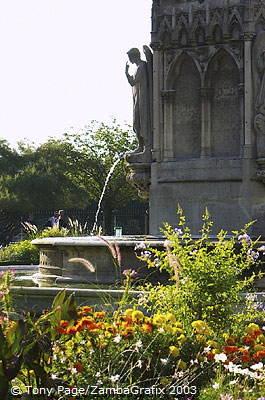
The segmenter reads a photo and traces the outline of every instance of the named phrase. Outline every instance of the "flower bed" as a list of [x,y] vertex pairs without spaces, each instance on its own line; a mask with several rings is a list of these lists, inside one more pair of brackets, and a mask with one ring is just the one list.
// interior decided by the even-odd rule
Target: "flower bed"
[[167,285],[144,285],[136,300],[128,296],[137,279],[136,271],[124,270],[123,295],[111,312],[109,305],[77,307],[73,295],[68,296],[64,290],[58,293],[51,308],[38,317],[17,314],[13,308],[9,290],[13,273],[2,274],[0,286],[1,309],[0,314],[0,399],[19,398],[21,393],[26,393],[30,398],[55,399],[89,398],[132,399],[227,400],[263,400],[265,396],[265,328],[263,304],[255,302],[255,294],[242,297],[242,291],[250,291],[257,274],[247,273],[264,252],[264,248],[254,249],[257,242],[252,242],[245,229],[228,238],[225,232],[220,232],[214,244],[209,238],[211,223],[206,215],[199,240],[194,241],[185,225],[185,219],[179,210],[180,224],[176,229],[167,226],[165,232],[166,237],[165,250],[149,249],[144,242],[139,244],[136,250],[139,256],[145,258],[152,268],[166,269],[171,275],[171,282]]

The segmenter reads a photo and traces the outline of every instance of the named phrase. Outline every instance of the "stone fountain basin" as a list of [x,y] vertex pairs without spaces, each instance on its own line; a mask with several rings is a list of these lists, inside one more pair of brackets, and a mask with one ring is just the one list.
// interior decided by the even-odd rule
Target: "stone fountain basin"
[[[146,262],[137,258],[134,249],[139,242],[144,242],[151,247],[162,248],[164,240],[160,237],[152,236],[123,236],[119,237],[107,236],[102,237],[110,243],[116,243],[120,250],[121,256],[121,268],[115,267],[111,253],[106,243],[100,237],[94,236],[87,236],[85,237],[54,237],[38,239],[33,240],[32,243],[38,247],[40,252],[40,259],[39,270],[37,276],[38,283],[40,287],[44,287],[56,285],[64,286],[69,284],[72,285],[79,283],[112,284],[117,283],[117,278],[120,280],[125,269],[135,269],[143,280],[156,281],[165,279],[165,275],[158,272],[153,269],[148,269]],[[89,271],[82,262],[69,262],[73,258],[79,258],[88,260],[95,268],[95,274]]]

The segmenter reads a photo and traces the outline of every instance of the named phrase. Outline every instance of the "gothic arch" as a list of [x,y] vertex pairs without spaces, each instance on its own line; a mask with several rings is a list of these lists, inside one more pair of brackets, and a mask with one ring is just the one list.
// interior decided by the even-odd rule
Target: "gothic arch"
[[208,78],[208,72],[209,66],[214,58],[217,57],[217,58],[221,57],[221,54],[226,53],[230,55],[237,66],[237,67],[240,72],[240,68],[241,68],[239,59],[236,58],[235,55],[230,48],[226,46],[225,49],[222,45],[222,48],[216,49],[216,51],[212,53],[212,54],[208,61],[206,68],[206,82]]
[[173,119],[172,123],[174,156],[177,158],[193,158],[200,157],[201,149],[201,102],[199,90],[201,86],[201,78],[196,64],[192,57],[185,52],[183,52],[172,62],[167,81],[168,88],[175,90],[173,110]]
[[240,156],[241,131],[240,127],[241,115],[240,98],[239,94],[240,72],[237,64],[234,58],[229,52],[224,49],[220,49],[212,58],[208,66],[206,76],[206,86],[212,89],[211,110],[211,155],[217,157],[229,157],[236,158]]
[[185,51],[184,50],[180,50],[173,60],[169,66],[169,67],[166,79],[166,86],[168,89],[172,89],[174,85],[176,77],[180,74],[180,69],[184,60],[185,56],[190,58],[193,63],[195,64],[197,72],[201,75],[202,72],[199,64],[198,61]]

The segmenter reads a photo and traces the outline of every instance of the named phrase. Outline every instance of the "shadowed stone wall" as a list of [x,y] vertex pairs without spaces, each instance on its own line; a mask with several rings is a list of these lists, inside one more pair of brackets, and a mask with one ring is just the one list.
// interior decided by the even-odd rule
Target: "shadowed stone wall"
[[141,181],[145,196],[149,195],[150,209],[150,234],[159,234],[159,228],[167,221],[175,226],[177,203],[183,208],[193,232],[197,234],[201,223],[201,215],[207,205],[215,224],[215,232],[222,228],[229,230],[240,228],[245,223],[258,218],[258,222],[251,233],[265,235],[265,225],[260,222],[264,220],[265,204],[265,8],[265,0],[202,0],[198,1],[172,0],[153,0],[152,13],[151,46],[153,53],[153,114],[152,147],[138,158],[134,156],[134,165],[130,166],[136,173],[138,181]]

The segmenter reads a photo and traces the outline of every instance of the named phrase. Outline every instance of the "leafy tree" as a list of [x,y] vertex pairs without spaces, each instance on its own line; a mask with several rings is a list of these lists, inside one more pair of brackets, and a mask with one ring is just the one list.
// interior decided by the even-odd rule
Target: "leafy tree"
[[102,193],[107,176],[116,159],[120,160],[114,170],[107,186],[105,192],[102,202],[102,208],[104,209],[107,227],[110,223],[111,215],[111,210],[124,205],[130,201],[138,198],[136,190],[126,181],[126,176],[128,172],[127,166],[124,157],[125,153],[132,151],[136,146],[136,140],[134,134],[129,129],[124,129],[114,120],[112,124],[108,125],[94,121],[81,132],[73,132],[65,133],[64,138],[65,142],[73,145],[76,151],[79,156],[79,160],[74,160],[75,164],[75,168],[70,169],[73,171],[72,178],[87,194],[88,199],[98,201]]
[[[17,158],[12,169],[4,168],[5,173],[0,176],[0,208],[9,211],[19,211],[23,213],[29,212],[34,209],[43,209],[61,207],[82,206],[83,207],[82,194],[84,198],[84,192],[71,179],[66,172],[72,163],[69,163],[69,154],[71,154],[71,146],[66,143],[59,142],[54,140],[49,140],[48,142],[36,148],[27,146],[27,148],[20,145],[19,152],[13,151]],[[7,154],[6,158],[10,158],[11,149],[6,149]]]
[[[128,129],[124,129],[114,121],[109,125],[93,121],[81,131],[77,132],[72,131],[64,134],[63,138],[59,140],[50,139],[45,143],[37,147],[24,142],[18,143],[18,150],[11,149],[6,141],[0,139],[0,209],[2,209],[24,213],[40,209],[84,207],[91,201],[99,201],[108,173],[116,160],[120,160],[113,172],[105,192],[102,204],[107,219],[111,219],[111,210],[124,205],[133,199],[137,198],[136,190],[126,182],[126,176],[128,172],[124,158],[124,154],[136,147],[136,140],[132,132]],[[106,221],[107,226],[111,221]]]

